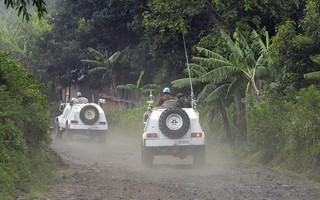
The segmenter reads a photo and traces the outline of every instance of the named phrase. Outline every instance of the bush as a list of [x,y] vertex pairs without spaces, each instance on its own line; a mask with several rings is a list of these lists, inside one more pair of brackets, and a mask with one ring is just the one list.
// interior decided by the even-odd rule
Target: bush
[[147,104],[143,102],[139,103],[137,103],[135,107],[120,111],[111,111],[106,113],[106,115],[109,125],[111,129],[110,132],[121,134],[129,136],[137,136],[137,138],[140,138],[140,134],[142,134],[144,125],[143,122],[143,115],[147,108]]
[[271,161],[279,152],[284,144],[284,134],[283,125],[287,119],[288,110],[282,103],[281,99],[276,97],[272,97],[267,99],[262,103],[251,108],[248,112],[249,119],[248,128],[248,141],[251,145],[251,150],[254,152],[260,151],[262,153],[261,162],[266,163]]
[[[270,96],[262,103],[255,106],[250,110],[249,126],[248,133],[248,144],[251,148],[251,153],[258,152],[261,156],[260,162],[268,163],[301,173],[306,173],[315,174],[316,171],[319,171],[320,163],[320,136],[319,132],[320,128],[320,93],[315,86],[313,86],[298,91],[290,86],[286,91],[286,95],[282,97]],[[319,177],[312,177],[320,180]]]
[[10,60],[7,54],[0,52],[0,135],[0,199],[10,198],[17,191],[29,191],[34,188],[38,188],[46,183],[51,175],[51,168],[49,162],[50,146],[49,118],[48,105],[44,96],[40,93],[41,85],[36,85],[35,79],[31,76],[22,68],[14,62]]

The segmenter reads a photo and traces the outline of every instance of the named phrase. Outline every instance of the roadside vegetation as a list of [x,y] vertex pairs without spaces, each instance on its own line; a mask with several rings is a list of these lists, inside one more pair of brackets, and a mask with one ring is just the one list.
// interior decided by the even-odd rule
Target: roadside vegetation
[[269,94],[262,103],[252,106],[248,113],[249,124],[248,129],[248,141],[243,145],[238,153],[242,154],[245,161],[250,162],[256,162],[268,165],[278,169],[284,169],[288,171],[292,171],[314,180],[320,181],[320,137],[319,133],[320,121],[319,114],[320,104],[319,99],[320,92],[314,85],[307,88],[298,90],[292,87],[286,88],[284,96]]
[[[136,106],[125,111],[107,113],[111,125],[123,130],[138,133],[142,132],[142,115],[145,109],[145,103],[140,101],[148,85],[153,91],[155,96],[161,94],[161,88],[169,86],[175,95],[180,92],[186,95],[190,89],[183,41],[185,39],[190,66],[190,74],[205,129],[208,136],[213,138],[213,146],[223,146],[243,161],[262,164],[299,173],[320,182],[319,90],[320,78],[320,4],[318,0],[276,1],[262,1],[251,0],[245,1],[173,0],[122,0],[88,1],[52,0],[45,3],[41,0],[34,0],[34,5],[38,12],[34,12],[26,7],[28,1],[5,1],[0,10],[3,15],[0,19],[0,74],[0,118],[1,122],[0,137],[0,195],[4,198],[11,196],[17,191],[33,191],[31,186],[42,185],[51,177],[49,128],[50,116],[48,102],[58,102],[60,98],[60,89],[82,82],[95,89],[110,88],[116,94],[125,93],[127,98]],[[18,8],[17,12],[9,8]],[[22,17],[28,21],[22,21]]]
[[22,192],[30,193],[30,195],[35,195],[39,190],[44,189],[44,187],[53,175],[52,171],[53,167],[49,164],[52,159],[51,150],[49,145],[51,140],[49,126],[49,113],[48,111],[49,105],[46,98],[40,91],[43,86],[42,84],[37,84],[33,76],[29,74],[20,66],[10,59],[6,53],[0,51],[0,122],[0,199],[6,199],[18,195]]

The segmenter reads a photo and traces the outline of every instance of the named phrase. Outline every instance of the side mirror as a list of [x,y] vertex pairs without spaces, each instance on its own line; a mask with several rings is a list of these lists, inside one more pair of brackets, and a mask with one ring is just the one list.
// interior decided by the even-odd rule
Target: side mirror
[[60,112],[64,112],[63,111],[65,107],[65,104],[60,104],[59,109]]
[[143,117],[143,121],[145,125],[146,124],[148,119],[149,119],[150,113],[151,112],[145,112]]

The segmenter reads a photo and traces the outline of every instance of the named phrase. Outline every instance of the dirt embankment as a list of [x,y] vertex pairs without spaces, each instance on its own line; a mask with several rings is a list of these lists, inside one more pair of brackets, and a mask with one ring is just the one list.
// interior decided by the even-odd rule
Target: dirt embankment
[[68,142],[53,140],[53,146],[57,153],[63,157],[69,165],[69,167],[60,171],[58,180],[50,184],[48,190],[44,195],[43,199],[58,200],[62,199],[93,200],[144,199],[151,200],[165,199],[192,200],[198,199],[209,200],[223,200],[232,199],[236,200],[259,199],[274,200],[279,199],[302,200],[311,200],[320,199],[320,189],[308,183],[295,178],[282,175],[267,168],[259,166],[249,166],[235,163],[212,159],[213,155],[208,155],[207,167],[200,169],[194,169],[191,164],[193,159],[189,158],[182,160],[171,157],[155,157],[154,168],[150,169],[144,168],[140,162],[140,142],[139,138],[131,139],[124,137],[122,138],[115,135],[110,135],[106,144],[101,144],[93,142],[87,142],[87,138],[77,137]]

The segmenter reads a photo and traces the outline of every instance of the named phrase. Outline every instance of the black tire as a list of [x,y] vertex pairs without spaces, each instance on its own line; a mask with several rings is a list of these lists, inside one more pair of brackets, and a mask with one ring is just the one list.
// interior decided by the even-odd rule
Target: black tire
[[148,148],[143,146],[142,144],[141,149],[141,158],[143,166],[147,167],[148,168],[152,168],[153,166],[154,155],[153,155],[152,151],[148,150]]
[[80,112],[80,118],[85,124],[90,125],[94,124],[99,118],[99,112],[97,108],[95,106],[91,105],[87,105],[83,107]]
[[162,133],[168,137],[174,139],[180,138],[184,135],[185,135],[188,130],[190,126],[190,121],[189,117],[185,111],[180,108],[168,108],[162,112],[159,118],[159,127]]
[[205,146],[198,146],[193,149],[193,155],[192,153],[193,159],[193,164],[195,168],[200,168],[205,166],[206,164],[206,155]]
[[55,128],[56,138],[59,140],[63,139],[62,138],[63,131],[61,129],[60,131],[59,122],[56,122],[55,124]]

